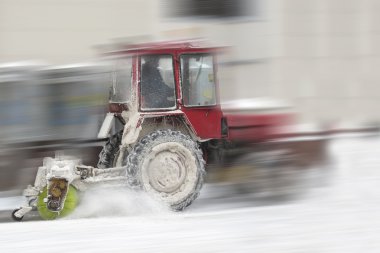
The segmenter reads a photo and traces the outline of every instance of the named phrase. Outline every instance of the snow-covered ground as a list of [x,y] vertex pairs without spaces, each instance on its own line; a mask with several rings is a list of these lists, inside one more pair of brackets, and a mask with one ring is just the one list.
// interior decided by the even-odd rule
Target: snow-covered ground
[[[74,252],[237,252],[380,252],[380,140],[377,136],[368,138],[335,139],[330,146],[334,165],[329,174],[329,184],[322,187],[310,189],[308,193],[299,200],[275,202],[270,205],[257,205],[247,197],[217,198],[211,187],[206,187],[201,198],[197,201],[185,213],[172,213],[144,195],[136,196],[127,192],[119,197],[119,202],[113,202],[109,195],[98,193],[90,194],[84,203],[70,219],[52,221],[29,221],[18,223],[0,223],[0,252],[51,252],[55,251]],[[0,201],[0,206],[13,205],[11,199]],[[101,205],[101,201],[106,201],[106,205]]]

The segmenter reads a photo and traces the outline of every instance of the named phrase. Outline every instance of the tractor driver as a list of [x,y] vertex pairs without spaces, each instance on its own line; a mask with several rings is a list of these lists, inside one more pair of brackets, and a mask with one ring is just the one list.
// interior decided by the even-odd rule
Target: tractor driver
[[142,65],[141,72],[141,93],[143,101],[144,108],[169,108],[175,106],[175,102],[168,100],[174,96],[174,89],[169,87],[165,82],[162,77],[159,68],[158,69],[160,57],[159,55],[151,55],[149,56],[144,56],[145,63]]

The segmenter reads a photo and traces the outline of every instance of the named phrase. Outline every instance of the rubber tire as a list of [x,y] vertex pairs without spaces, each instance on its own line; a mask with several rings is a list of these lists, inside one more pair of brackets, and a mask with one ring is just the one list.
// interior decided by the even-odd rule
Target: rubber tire
[[97,166],[98,168],[103,169],[114,167],[119,151],[120,148],[123,131],[119,131],[119,132],[110,137],[106,143],[103,147],[102,151],[99,154],[99,160]]
[[169,129],[165,130],[158,130],[144,137],[135,145],[130,153],[126,158],[124,162],[126,164],[128,181],[131,187],[135,188],[142,189],[153,195],[161,194],[154,189],[149,192],[144,185],[142,175],[142,166],[144,161],[152,151],[153,148],[160,144],[171,142],[181,145],[191,153],[194,159],[196,168],[196,175],[191,192],[181,199],[176,200],[169,203],[163,198],[161,198],[170,208],[176,211],[181,211],[187,207],[198,197],[204,181],[205,173],[204,165],[205,163],[203,159],[202,152],[197,143],[188,136],[178,131],[173,131]]
[[37,209],[40,215],[40,217],[46,220],[53,220],[59,218],[64,217],[72,213],[75,209],[79,201],[78,202],[78,197],[77,190],[71,185],[70,184],[69,188],[65,201],[63,209],[59,212],[54,212],[49,210],[47,207],[46,203],[44,202],[44,198],[46,198],[47,194],[47,188],[46,186],[43,190],[39,195],[37,201]]

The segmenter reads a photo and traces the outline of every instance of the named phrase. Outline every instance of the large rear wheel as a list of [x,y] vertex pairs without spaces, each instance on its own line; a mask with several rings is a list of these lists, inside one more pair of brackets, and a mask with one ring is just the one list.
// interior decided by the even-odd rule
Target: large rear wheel
[[203,183],[205,173],[202,152],[196,143],[188,136],[178,131],[166,130],[158,130],[142,138],[134,147],[126,159],[128,180],[131,186],[144,189],[145,191],[168,204],[173,210],[182,210],[191,204],[198,196]]

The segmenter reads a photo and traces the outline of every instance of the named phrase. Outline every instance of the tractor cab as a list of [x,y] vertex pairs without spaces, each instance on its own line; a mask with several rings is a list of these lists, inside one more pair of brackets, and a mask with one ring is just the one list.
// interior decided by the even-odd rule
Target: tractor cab
[[218,48],[203,47],[199,44],[191,42],[180,42],[176,43],[154,43],[134,45],[130,45],[124,50],[118,51],[111,74],[110,86],[109,111],[119,118],[123,111],[134,110],[143,118],[151,117],[180,117],[182,122],[188,126],[194,136],[196,136],[201,140],[218,139],[222,137],[221,131],[222,113],[218,96],[218,85],[216,75],[216,61],[215,56]]

